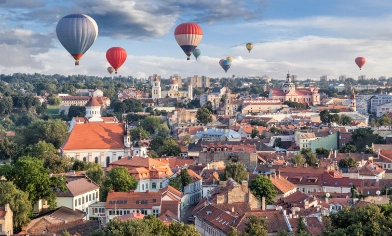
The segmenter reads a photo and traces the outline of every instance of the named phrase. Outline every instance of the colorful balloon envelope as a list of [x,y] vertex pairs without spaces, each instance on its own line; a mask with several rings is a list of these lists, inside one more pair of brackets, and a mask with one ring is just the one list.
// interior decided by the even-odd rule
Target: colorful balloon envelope
[[187,56],[187,60],[190,60],[190,57],[200,42],[202,38],[203,34],[202,29],[198,24],[194,23],[183,23],[179,25],[175,28],[174,35],[177,42]]
[[225,59],[221,59],[219,62],[220,65],[222,65],[222,63],[224,60]]
[[97,24],[94,19],[89,16],[81,14],[72,14],[64,17],[58,22],[56,29],[56,33],[58,38],[60,42],[67,51],[72,55],[75,60],[75,65],[79,65],[79,61],[81,58],[92,45],[95,41],[98,35],[98,28]]
[[201,53],[200,49],[195,49],[193,52],[193,54],[196,59],[197,61],[197,59],[200,55]]
[[111,66],[112,66],[115,71],[115,74],[117,74],[118,69],[122,66],[125,61],[127,57],[127,53],[126,52],[123,48],[119,47],[112,47],[106,52],[106,56],[107,60]]
[[231,62],[228,60],[223,60],[221,64],[221,66],[225,71],[226,72],[227,72],[231,65]]
[[232,62],[233,58],[230,56],[229,56],[225,59],[228,60],[231,62]]
[[115,71],[113,67],[109,67],[108,66],[107,71],[111,74]]
[[366,62],[366,59],[363,57],[357,57],[355,60],[355,62],[360,69],[361,71],[361,69]]
[[246,48],[249,52],[250,53],[251,49],[252,51],[253,45],[252,43],[247,43],[246,46]]

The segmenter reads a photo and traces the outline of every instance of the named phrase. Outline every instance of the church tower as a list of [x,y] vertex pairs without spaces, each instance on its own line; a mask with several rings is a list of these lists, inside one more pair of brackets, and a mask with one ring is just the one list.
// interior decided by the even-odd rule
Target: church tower
[[225,110],[225,115],[230,115],[228,116],[234,115],[233,107],[232,105],[232,101],[230,93],[230,89],[227,87],[225,95],[225,100],[224,104]]
[[124,129],[124,146],[128,148],[132,147],[131,146],[131,138],[130,131],[128,127],[128,122],[126,118],[124,122],[125,123],[124,126],[125,126]]
[[145,158],[147,158],[147,147],[142,141],[142,137],[140,132],[139,134],[139,139],[138,141],[134,141],[134,143],[132,147],[132,156],[139,156]]
[[97,97],[92,96],[85,106],[86,110],[86,113],[85,118],[89,120],[90,121],[103,121],[103,119],[101,117],[101,105],[98,100]]
[[356,100],[355,93],[354,89],[352,89],[351,98],[351,110],[355,112],[356,110]]
[[158,77],[154,77],[156,78],[153,80],[152,95],[153,100],[154,99],[161,98],[161,90],[160,81]]
[[170,90],[173,91],[178,91],[178,84],[177,80],[173,79],[172,79],[170,83]]
[[288,73],[286,78],[286,82],[282,85],[282,89],[285,94],[286,92],[286,94],[290,92],[290,90],[295,89],[295,85],[292,83],[290,74]]

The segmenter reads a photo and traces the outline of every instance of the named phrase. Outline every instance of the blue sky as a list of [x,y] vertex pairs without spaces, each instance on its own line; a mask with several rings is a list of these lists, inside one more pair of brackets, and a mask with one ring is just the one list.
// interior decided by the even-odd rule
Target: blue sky
[[[163,1],[151,0],[70,0],[66,1],[52,0],[0,0],[0,50],[5,57],[0,58],[0,73],[8,74],[12,73],[81,74],[105,76],[108,64],[105,57],[106,50],[111,47],[118,46],[125,48],[128,54],[127,62],[118,70],[120,75],[141,78],[154,74],[167,78],[171,75],[178,74],[184,77],[196,75],[204,75],[212,77],[239,76],[267,76],[283,79],[288,70],[300,79],[318,79],[322,75],[326,75],[330,78],[336,78],[340,75],[356,78],[364,73],[367,77],[392,76],[392,32],[392,0],[358,0],[352,1],[330,0],[198,0],[167,0]],[[99,35],[95,43],[83,57],[80,66],[75,67],[72,59],[58,41],[55,32],[56,23],[62,17],[72,13],[82,13],[92,16],[98,23]],[[198,48],[202,51],[198,61],[186,61],[186,57],[174,39],[173,33],[176,26],[184,21],[193,21],[199,23],[204,32],[203,39]],[[218,64],[219,60],[228,56],[233,56],[232,66],[226,74]],[[355,66],[354,59],[358,56],[367,57],[367,62],[361,71]],[[246,42],[254,42],[254,48],[250,54],[245,48]]]

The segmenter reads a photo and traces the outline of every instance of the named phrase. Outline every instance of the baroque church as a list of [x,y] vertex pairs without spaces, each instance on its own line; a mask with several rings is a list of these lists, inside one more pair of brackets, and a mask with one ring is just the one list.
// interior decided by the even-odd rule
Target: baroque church
[[315,105],[320,104],[320,96],[318,92],[318,88],[300,89],[296,89],[294,84],[291,80],[291,76],[288,72],[286,79],[286,80],[282,85],[281,89],[273,88],[272,87],[269,91],[269,98],[272,99],[279,99],[282,103],[288,101],[301,103],[309,106],[311,105]]
[[141,140],[132,142],[130,132],[125,122],[119,123],[115,117],[101,117],[101,107],[98,102],[96,97],[91,97],[86,106],[86,117],[74,117],[71,123],[69,131],[70,133],[68,137],[61,147],[61,152],[63,156],[74,157],[72,158],[82,161],[99,163],[102,167],[107,167],[113,162],[129,156],[139,156],[143,158],[147,158],[147,146],[143,145]]
[[182,99],[185,100],[189,100],[189,101],[193,99],[193,90],[192,85],[188,85],[188,90],[179,90],[179,86],[177,81],[174,77],[171,81],[169,91],[161,91],[160,79],[157,77],[153,80],[152,93],[152,98],[155,99],[163,98],[167,97],[172,98],[177,98],[178,100]]

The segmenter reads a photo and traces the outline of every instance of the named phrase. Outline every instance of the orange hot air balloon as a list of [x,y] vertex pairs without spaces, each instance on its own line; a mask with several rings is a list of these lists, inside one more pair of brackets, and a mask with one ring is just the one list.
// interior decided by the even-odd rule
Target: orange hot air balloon
[[362,66],[366,63],[366,59],[363,57],[357,57],[355,60],[355,62],[358,66],[360,69],[361,71]]

